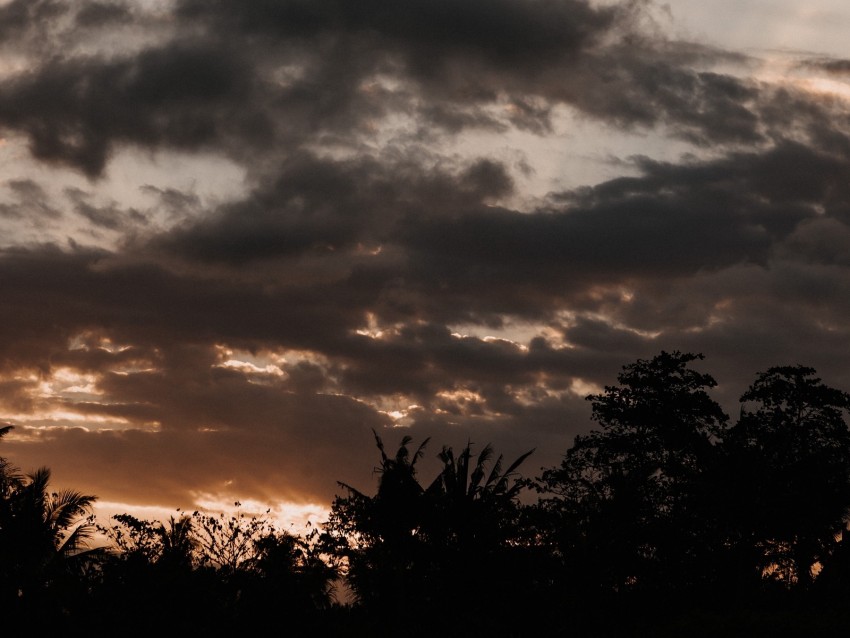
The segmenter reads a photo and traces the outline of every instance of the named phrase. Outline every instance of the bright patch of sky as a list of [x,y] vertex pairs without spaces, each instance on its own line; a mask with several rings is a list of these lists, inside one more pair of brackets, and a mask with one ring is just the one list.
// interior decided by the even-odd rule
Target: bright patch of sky
[[[169,152],[148,153],[130,149],[119,151],[111,160],[103,177],[91,181],[76,171],[33,161],[23,139],[9,137],[0,146],[0,170],[5,178],[0,185],[0,205],[6,209],[0,216],[0,246],[40,243],[53,243],[64,246],[70,243],[112,250],[119,245],[128,232],[145,232],[162,231],[225,202],[237,199],[246,192],[245,169],[228,160],[212,155]],[[19,206],[20,199],[9,186],[17,181],[33,181],[43,192],[43,214],[35,215]],[[180,206],[168,200],[176,198],[186,199]]]
[[850,27],[850,6],[844,0],[817,0],[806,2],[782,0],[676,0],[673,3],[656,3],[668,13],[673,34],[688,40],[695,39],[726,48],[755,53],[759,51],[778,49],[805,51],[840,57],[850,57],[850,42],[846,36]]

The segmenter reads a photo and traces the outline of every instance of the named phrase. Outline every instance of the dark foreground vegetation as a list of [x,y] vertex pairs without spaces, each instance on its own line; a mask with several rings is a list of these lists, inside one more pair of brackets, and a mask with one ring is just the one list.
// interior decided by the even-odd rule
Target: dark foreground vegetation
[[[31,631],[77,628],[89,634],[190,635],[269,630],[275,635],[428,636],[720,636],[845,635],[850,622],[850,548],[845,530],[850,502],[850,432],[845,422],[850,395],[823,384],[810,367],[777,367],[760,374],[741,398],[741,413],[734,424],[708,393],[716,381],[690,366],[700,355],[665,353],[624,367],[617,384],[590,398],[596,430],[577,438],[560,463],[534,478],[519,475],[529,453],[506,461],[489,447],[440,450],[441,473],[422,482],[416,464],[431,448],[406,438],[390,451],[376,434],[380,462],[377,491],[369,495],[343,483],[327,522],[309,536],[296,536],[276,529],[261,517],[185,514],[163,524],[121,515],[103,527],[87,516],[95,497],[71,491],[51,492],[46,468],[27,476],[0,458],[0,611],[7,627],[18,621]],[[332,594],[339,585],[351,590],[351,602],[339,604]],[[97,531],[110,542],[92,543]]]

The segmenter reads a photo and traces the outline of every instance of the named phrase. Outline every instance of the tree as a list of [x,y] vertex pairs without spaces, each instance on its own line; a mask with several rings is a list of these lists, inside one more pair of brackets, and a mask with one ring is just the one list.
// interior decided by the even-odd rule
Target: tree
[[[229,515],[213,515],[196,512],[192,515],[194,536],[197,541],[198,559],[200,565],[214,569],[227,601],[233,608],[233,615],[242,622],[250,623],[271,607],[286,612],[290,624],[299,618],[330,606],[337,571],[321,558],[314,534],[304,538],[277,529],[269,519],[267,510],[264,515],[248,515],[242,511]],[[237,501],[235,507],[242,507]]]
[[549,531],[559,553],[587,589],[595,582],[601,591],[648,590],[686,584],[687,579],[699,572],[693,568],[705,546],[705,480],[716,458],[716,442],[725,434],[728,417],[706,391],[717,384],[711,376],[694,370],[688,366],[704,356],[676,351],[626,365],[618,376],[619,386],[606,386],[604,393],[586,397],[592,404],[592,418],[601,428],[576,438],[560,466],[543,472],[539,489],[549,495],[541,506],[555,524]]
[[[0,457],[0,498],[5,503],[11,496],[14,490],[21,486],[23,478],[19,470],[4,457]],[[14,427],[10,425],[0,427],[0,439],[7,435]]]
[[[0,602],[6,609],[21,611],[40,609],[43,617],[50,613],[54,606],[67,605],[71,596],[85,588],[84,576],[92,561],[99,557],[99,551],[88,546],[95,529],[89,517],[96,497],[73,490],[49,491],[50,472],[46,467],[24,475],[4,459],[0,459]],[[0,438],[12,430],[9,425],[0,429]]]
[[724,447],[728,460],[730,484],[727,494],[735,532],[731,541],[739,545],[749,558],[751,572],[805,588],[811,584],[818,569],[829,565],[837,540],[844,529],[850,500],[850,433],[843,417],[850,406],[850,395],[823,384],[813,368],[798,365],[773,367],[760,374],[741,398],[741,413],[737,424],[728,433]]
[[[477,455],[473,454],[471,442],[467,444],[456,456],[451,447],[444,446],[438,456],[443,469],[425,491],[424,504],[426,510],[420,532],[428,548],[431,591],[427,605],[431,611],[439,610],[439,615],[456,619],[454,629],[458,635],[515,633],[519,635],[532,630],[531,619],[546,571],[541,550],[524,514],[525,510],[518,497],[529,486],[516,471],[534,451],[524,452],[505,468],[503,454],[496,457],[489,443]],[[522,615],[515,614],[517,607],[526,610]]]
[[[205,628],[220,630],[224,627],[260,628],[271,608],[286,615],[286,621],[290,627],[307,620],[316,611],[329,605],[335,571],[322,561],[314,545],[302,538],[280,531],[263,515],[249,516],[243,513],[213,515],[195,511],[192,515],[171,516],[165,523],[142,520],[127,514],[113,516],[114,525],[100,530],[113,542],[113,559],[104,566],[104,576],[98,594],[103,616],[116,621],[145,609],[159,609],[159,616],[147,616],[139,621],[142,628],[155,629],[163,617],[170,617],[172,625],[196,631]],[[198,608],[204,608],[203,619],[198,618]]]
[[252,541],[251,559],[244,563],[236,582],[238,586],[239,616],[246,622],[255,622],[272,608],[285,615],[291,627],[299,620],[305,629],[315,628],[316,613],[330,609],[338,571],[321,557],[321,546],[315,541],[317,534],[303,538],[286,532],[269,529],[255,536]]
[[373,431],[376,444],[381,456],[381,465],[375,469],[379,476],[377,493],[371,497],[342,482],[338,484],[349,492],[347,497],[338,496],[334,499],[329,519],[325,526],[324,541],[330,552],[339,560],[353,592],[362,603],[397,608],[407,600],[423,596],[422,557],[425,547],[420,531],[425,513],[423,506],[424,490],[416,479],[416,463],[422,456],[429,440],[424,440],[412,454],[408,446],[413,438],[404,436],[395,455],[389,456],[379,435]]
[[[427,440],[412,452],[410,437],[404,437],[395,456],[387,455],[382,439],[374,434],[381,457],[377,493],[371,497],[341,482],[349,496],[335,498],[325,532],[329,550],[347,565],[347,578],[362,607],[397,622],[419,619],[416,629],[447,634],[451,630],[438,619],[454,618],[453,632],[461,625],[482,633],[488,625],[503,632],[497,623],[508,614],[515,618],[514,609],[528,589],[533,566],[526,558],[518,497],[525,484],[515,471],[531,452],[524,454],[504,469],[502,455],[493,462],[493,447],[486,445],[475,461],[469,444],[457,456],[450,447],[444,447],[438,456],[444,467],[426,489],[417,480],[416,463],[422,456]],[[424,629],[426,623],[433,622],[435,626]]]
[[493,449],[489,444],[482,449],[473,465],[471,444],[467,444],[456,457],[451,447],[444,446],[438,456],[443,465],[442,471],[425,491],[425,504],[427,508],[421,531],[431,544],[449,554],[457,554],[467,563],[473,555],[493,559],[492,555],[520,537],[520,506],[518,499],[520,492],[527,487],[525,482],[518,478],[516,470],[534,451],[527,451],[510,464],[507,469],[503,469],[503,455],[499,455],[488,472],[488,464],[492,461]]

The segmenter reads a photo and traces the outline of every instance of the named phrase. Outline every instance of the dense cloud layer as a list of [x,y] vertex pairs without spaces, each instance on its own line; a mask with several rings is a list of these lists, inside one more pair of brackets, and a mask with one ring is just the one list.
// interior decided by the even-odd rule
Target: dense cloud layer
[[[829,383],[850,389],[846,318],[850,296],[850,111],[840,92],[817,88],[847,75],[847,60],[802,55],[782,79],[761,72],[765,60],[666,37],[652,21],[652,4],[631,2],[602,7],[580,0],[420,1],[185,0],[172,3],[119,3],[13,0],[0,7],[3,63],[0,74],[0,130],[23,166],[4,183],[0,222],[6,236],[0,256],[0,412],[18,428],[3,443],[3,453],[26,468],[50,464],[58,480],[124,503],[191,507],[201,495],[327,503],[339,480],[366,486],[374,457],[372,428],[393,444],[405,433],[440,444],[492,443],[509,455],[538,448],[526,472],[555,463],[577,433],[590,428],[586,395],[614,382],[620,366],[664,349],[704,352],[703,368],[721,381],[716,394],[730,413],[756,372],[776,363],[812,364]],[[529,181],[549,160],[541,149],[579,120],[599,131],[646,136],[647,153],[610,162],[620,173],[581,187],[527,193]],[[116,166],[142,150],[154,164],[176,156],[231,162],[246,176],[241,190],[216,199],[198,194],[221,178],[215,168],[192,175],[189,187],[131,174],[116,186]],[[517,162],[488,150],[522,140]],[[675,158],[652,153],[673,140],[688,152]]]

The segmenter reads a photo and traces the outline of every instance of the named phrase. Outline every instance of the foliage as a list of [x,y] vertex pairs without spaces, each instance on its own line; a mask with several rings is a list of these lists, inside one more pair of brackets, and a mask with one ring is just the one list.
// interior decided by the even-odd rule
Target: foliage
[[[850,619],[839,604],[850,592],[850,432],[845,421],[850,395],[822,383],[813,369],[802,366],[773,367],[760,374],[742,396],[740,416],[734,426],[708,393],[716,384],[711,376],[693,369],[702,355],[662,351],[658,356],[624,366],[617,384],[589,397],[595,429],[576,438],[560,463],[532,482],[518,474],[531,450],[509,463],[488,444],[475,454],[470,442],[458,452],[445,445],[436,455],[442,466],[432,480],[420,483],[419,464],[430,440],[417,445],[406,435],[392,454],[375,431],[379,460],[376,491],[369,495],[344,483],[321,530],[302,537],[277,529],[266,514],[236,514],[182,513],[159,523],[121,514],[97,529],[110,541],[109,552],[89,548],[94,522],[86,517],[95,498],[72,490],[50,491],[47,468],[25,475],[0,456],[0,609],[11,619],[40,618],[40,629],[98,622],[106,626],[124,626],[132,618],[134,634],[158,631],[167,617],[171,632],[263,631],[271,609],[292,629],[331,635],[683,635],[717,635],[737,626],[740,635],[779,633],[786,627],[842,628]],[[355,596],[352,604],[335,604],[334,587],[342,577]],[[523,504],[529,486],[538,489],[538,503]],[[613,611],[602,618],[589,611],[601,608]]]
[[[50,472],[46,467],[24,475],[4,459],[0,459],[0,605],[13,613],[22,613],[45,606],[47,601],[56,597],[70,597],[79,595],[82,581],[92,563],[100,557],[99,551],[88,547],[94,528],[89,516],[95,497],[72,490],[50,491]],[[12,429],[8,426],[0,428],[0,438]]]
[[389,456],[379,435],[374,434],[381,458],[377,491],[372,497],[346,485],[349,496],[336,498],[324,531],[331,552],[345,560],[348,581],[362,606],[399,620],[410,613],[452,616],[457,622],[482,629],[482,617],[489,615],[494,623],[501,611],[518,602],[517,592],[528,584],[530,575],[518,567],[532,564],[519,558],[526,548],[522,542],[519,494],[525,485],[515,471],[531,452],[525,453],[504,469],[502,455],[493,461],[493,448],[487,444],[475,458],[469,444],[457,455],[447,446],[437,455],[444,467],[426,489],[417,481],[416,462],[423,454],[427,440],[412,453],[410,437],[404,437],[395,455]]
[[850,434],[843,414],[850,406],[850,395],[825,385],[815,375],[815,369],[802,366],[771,367],[760,375],[741,398],[742,407],[739,421],[729,433],[725,443],[729,485],[724,495],[736,534],[732,539],[750,555],[756,570],[787,585],[810,586],[815,570],[829,563],[836,545],[835,540],[843,532],[850,502]]
[[374,497],[369,497],[347,484],[340,483],[349,493],[348,497],[337,497],[333,502],[329,519],[325,526],[323,541],[328,552],[337,557],[353,591],[361,601],[385,603],[425,595],[423,591],[413,592],[424,587],[424,579],[419,577],[426,561],[423,557],[426,547],[420,530],[424,521],[424,490],[416,478],[416,463],[422,456],[429,440],[423,441],[412,455],[408,446],[412,439],[405,435],[394,456],[388,456],[381,438],[374,432],[376,444],[381,456],[381,464],[376,470],[379,476],[378,489]]
[[601,428],[576,439],[560,466],[543,472],[539,489],[547,494],[542,506],[557,523],[549,531],[561,554],[589,581],[596,581],[603,592],[662,587],[671,577],[683,583],[689,572],[693,574],[700,549],[705,549],[704,482],[716,459],[716,443],[725,434],[728,417],[706,391],[717,384],[711,376],[688,367],[703,356],[687,353],[662,353],[652,359],[629,364],[618,377],[619,386],[606,386],[604,393],[587,397],[592,404],[593,419]]
[[[204,514],[196,511],[192,516],[195,537],[199,546],[200,561],[226,573],[233,573],[244,567],[254,559],[256,554],[256,544],[263,538],[274,532],[274,526],[264,517],[254,515],[250,517],[241,511],[229,516],[222,513],[215,515]],[[236,501],[235,505],[238,509],[241,504]]]
[[238,623],[243,629],[257,622],[270,607],[288,611],[292,623],[308,613],[329,607],[336,571],[322,560],[313,542],[276,529],[266,514],[249,516],[243,512],[216,515],[195,511],[190,515],[172,516],[166,523],[142,520],[126,514],[113,516],[113,526],[99,528],[110,539],[113,549],[112,560],[105,565],[103,583],[97,593],[107,614],[117,619],[137,608],[153,607],[187,629],[199,629],[193,610],[202,604],[209,610],[203,624],[219,629],[229,623]]
[[163,524],[140,519],[128,514],[119,514],[112,517],[116,523],[108,528],[98,524],[98,530],[109,539],[113,548],[113,553],[120,556],[126,560],[138,560],[150,563],[155,562],[162,553],[162,537],[159,531]]

